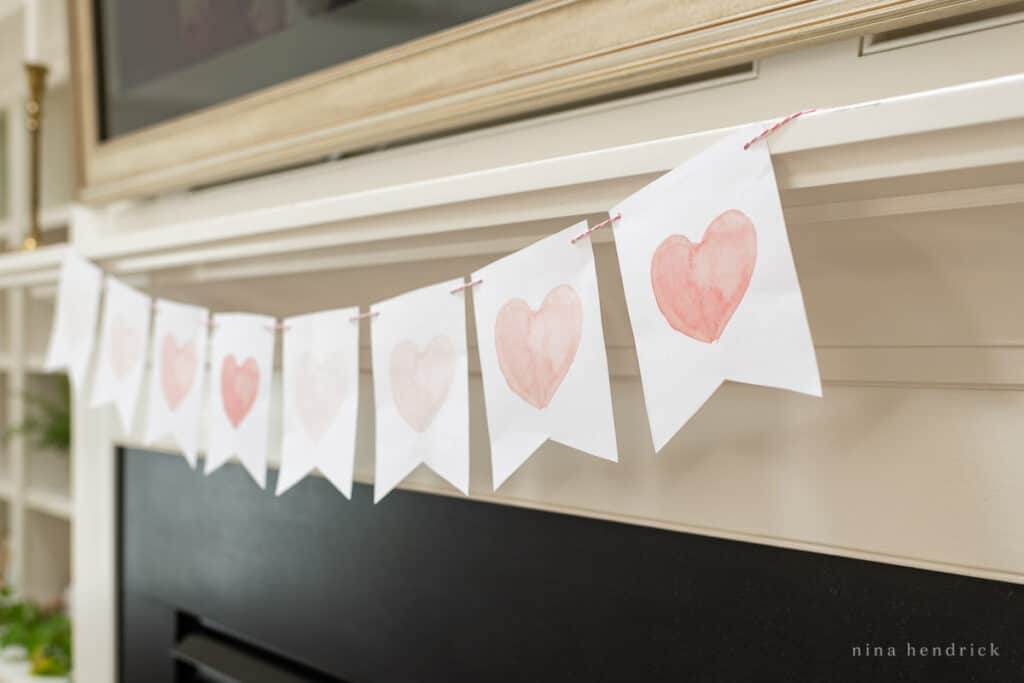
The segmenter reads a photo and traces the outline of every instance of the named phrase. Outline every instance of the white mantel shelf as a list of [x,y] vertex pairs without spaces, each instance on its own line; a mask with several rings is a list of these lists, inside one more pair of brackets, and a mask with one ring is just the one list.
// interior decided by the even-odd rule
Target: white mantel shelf
[[[352,185],[364,172],[363,165],[387,163],[387,155],[409,154],[405,149],[328,164],[198,193],[98,210],[82,207],[72,208],[78,250],[116,274],[145,276],[161,270],[176,270],[171,279],[206,281],[432,259],[443,253],[470,255],[508,252],[581,217],[598,215],[661,172],[666,172],[735,127],[542,160],[343,193],[324,193]],[[1024,155],[1024,75],[815,112],[793,122],[768,138],[782,191],[802,191],[799,204],[786,203],[789,225],[854,215],[864,218],[917,210],[927,204],[946,211],[984,203],[1014,204],[1024,199],[1024,185],[1010,172],[1006,182],[955,191],[899,193],[901,180],[922,188],[918,176],[1012,165]],[[51,282],[61,246],[31,254],[0,256],[0,284]],[[847,201],[831,201],[831,187],[880,180]],[[496,227],[528,225],[527,234],[510,237]],[[431,164],[446,142],[423,144]],[[182,221],[175,218],[199,211],[207,217]],[[250,209],[255,201],[271,205]]]
[[[431,259],[444,255],[505,254],[580,218],[599,216],[611,205],[733,130],[738,126],[642,143],[344,193],[324,192],[349,185],[363,174],[363,165],[387,163],[387,157],[409,153],[401,149],[235,184],[225,188],[99,209],[73,205],[69,212],[78,236],[75,249],[115,274],[131,276],[142,286],[155,271],[173,271],[168,281],[204,282]],[[782,191],[803,190],[799,204],[786,203],[787,224],[909,213],[926,206],[943,211],[979,205],[1014,204],[1024,202],[1024,183],[1009,169],[1006,182],[950,191],[899,193],[901,180],[932,174],[1014,165],[1024,156],[1024,74],[806,114],[768,138]],[[54,284],[65,245],[0,255],[0,288]],[[853,199],[830,201],[831,187],[879,180]],[[446,141],[421,145],[431,164]],[[495,227],[527,226],[526,234],[509,237]],[[199,211],[207,217],[183,221],[173,219]],[[250,209],[255,198],[269,206]],[[599,233],[594,240],[607,241],[609,235]]]

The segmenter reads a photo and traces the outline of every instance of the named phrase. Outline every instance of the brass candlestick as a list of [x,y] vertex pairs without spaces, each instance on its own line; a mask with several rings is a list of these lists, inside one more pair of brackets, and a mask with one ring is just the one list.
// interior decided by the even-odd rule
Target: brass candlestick
[[43,99],[48,68],[44,65],[35,63],[26,63],[25,67],[28,79],[29,93],[26,105],[27,118],[26,123],[30,141],[30,192],[29,215],[29,231],[22,245],[25,250],[35,249],[41,242],[40,215],[41,173],[41,129],[43,114]]

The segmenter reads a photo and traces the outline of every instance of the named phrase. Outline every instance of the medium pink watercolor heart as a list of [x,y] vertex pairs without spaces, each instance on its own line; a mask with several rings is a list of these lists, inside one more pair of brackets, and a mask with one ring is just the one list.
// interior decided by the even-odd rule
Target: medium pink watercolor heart
[[391,353],[390,374],[392,394],[398,413],[416,431],[421,433],[427,430],[446,399],[453,379],[456,354],[453,342],[448,336],[438,335],[433,338],[423,351],[419,351],[414,343],[407,340],[396,345]]
[[109,361],[116,380],[120,380],[126,377],[136,366],[140,360],[142,336],[138,328],[130,323],[124,316],[117,313],[111,323],[110,332],[111,336]]
[[511,390],[537,409],[543,409],[548,406],[567,374],[574,360],[581,340],[583,312],[581,300],[571,285],[564,284],[550,290],[538,311],[533,311],[523,299],[510,299],[499,310],[495,325],[496,348],[500,368]]
[[166,403],[173,412],[188,394],[194,382],[198,360],[194,339],[179,345],[170,333],[166,333],[161,343],[161,387]]
[[257,397],[260,381],[258,365],[253,357],[247,358],[240,366],[233,354],[228,354],[222,362],[221,375],[221,392],[222,402],[227,416],[232,425],[237,429],[240,424],[250,411]]
[[752,221],[741,211],[730,209],[716,217],[708,226],[701,242],[694,244],[684,235],[671,235],[660,244],[652,257],[651,278],[655,299],[662,314],[672,328],[698,341],[711,343],[719,339],[748,289],[754,268],[757,254],[756,234]]
[[297,360],[293,395],[296,402],[298,418],[305,432],[314,442],[318,442],[329,429],[346,397],[347,390],[346,375],[343,356],[340,352],[336,352],[321,360],[316,360],[311,352],[301,353]]

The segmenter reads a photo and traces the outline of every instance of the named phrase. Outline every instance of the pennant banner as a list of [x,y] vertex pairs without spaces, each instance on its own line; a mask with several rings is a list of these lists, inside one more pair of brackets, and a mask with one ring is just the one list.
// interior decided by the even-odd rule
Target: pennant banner
[[472,289],[488,427],[490,435],[493,485],[495,490],[548,438],[607,460],[618,460],[607,361],[592,246],[587,238],[573,243],[573,239],[587,228],[585,222],[559,232],[475,272],[471,278],[482,282]]
[[358,347],[359,327],[353,317],[358,314],[358,308],[347,308],[289,318],[284,321],[283,364],[283,439],[282,460],[275,491],[279,496],[316,468],[346,497],[351,497],[359,385]]
[[637,351],[644,396],[656,451],[661,449],[726,379],[822,395],[816,358],[788,240],[771,159],[766,143],[743,147],[760,129],[753,127],[730,136],[644,188],[612,209],[611,214],[619,217],[613,228],[623,284]]
[[468,367],[466,345],[465,298],[461,291],[453,293],[464,281],[459,279],[413,291],[371,306],[375,316],[371,325],[373,378],[376,409],[376,463],[374,497],[377,502],[420,464],[425,464],[464,494],[468,494],[469,468]]
[[47,371],[67,369],[76,391],[81,391],[93,348],[103,273],[99,267],[69,251],[64,255],[61,269],[56,308],[44,366]]
[[[351,496],[359,393],[359,320],[370,319],[376,426],[375,502],[380,500],[423,463],[466,495],[469,489],[469,422],[466,290],[472,291],[494,487],[499,488],[548,438],[608,461],[617,461],[617,445],[595,262],[589,233],[611,222],[654,447],[659,452],[726,379],[821,396],[821,382],[765,135],[774,128],[742,128],[613,207],[610,219],[589,229],[584,221],[473,272],[470,283],[457,279],[409,292],[373,305],[369,314],[348,308],[291,317],[279,328],[271,317],[242,313],[214,315],[207,410],[207,474],[236,455],[259,486],[265,487],[275,332],[283,328],[282,456],[276,491],[279,496],[316,469],[347,497]],[[205,309],[161,300],[157,307],[146,441],[171,434],[192,466],[197,462],[209,314]],[[151,299],[109,276],[93,397],[94,405],[114,401],[126,430],[131,427],[147,355]],[[83,385],[92,349],[102,275],[96,266],[69,252],[63,260],[57,307],[46,362],[48,370],[68,368],[76,388]]]
[[211,375],[207,415],[207,455],[205,473],[212,473],[235,455],[260,487],[265,488],[269,423],[270,393],[275,336],[275,320],[267,316],[237,313],[213,315],[213,334],[210,371]]
[[130,432],[140,391],[149,340],[149,327],[152,305],[150,297],[124,284],[112,276],[107,276],[105,288],[105,304],[97,367],[93,386],[92,403],[94,407],[114,402],[125,432]]
[[196,467],[201,423],[202,383],[206,360],[208,332],[208,313],[207,309],[159,299],[155,306],[153,369],[149,393],[146,441],[149,445],[170,433],[183,452],[191,467]]

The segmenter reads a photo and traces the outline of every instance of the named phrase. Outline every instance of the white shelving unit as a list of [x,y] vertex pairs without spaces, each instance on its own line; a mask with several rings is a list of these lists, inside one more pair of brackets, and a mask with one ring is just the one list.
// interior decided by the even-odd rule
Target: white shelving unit
[[[9,251],[21,243],[28,225],[28,138],[24,123],[26,84],[23,63],[29,59],[49,66],[42,136],[42,224],[45,242],[59,241],[67,227],[74,180],[72,97],[68,75],[66,3],[62,0],[0,0],[0,246]],[[0,443],[0,531],[6,541],[4,580],[22,596],[47,604],[63,597],[70,582],[70,545],[72,517],[70,481],[71,455],[37,450],[29,439],[15,436]],[[53,312],[53,289],[33,290],[31,280],[8,279],[0,294],[0,429],[17,425],[26,417],[26,393],[52,394],[60,377],[42,373],[42,362]],[[59,679],[31,677],[28,663],[14,653],[0,653],[0,683]],[[14,259],[29,265],[30,272],[40,263],[47,270],[55,264],[53,257],[27,253]]]

